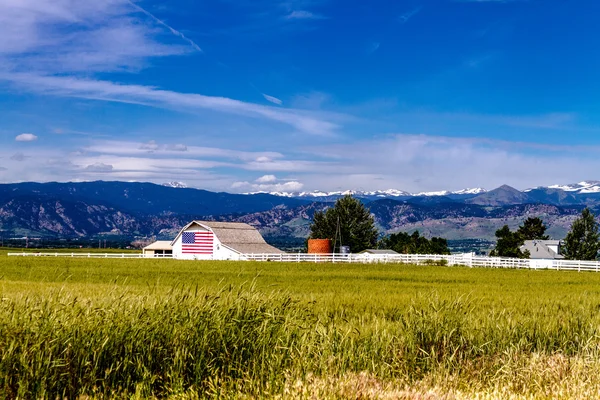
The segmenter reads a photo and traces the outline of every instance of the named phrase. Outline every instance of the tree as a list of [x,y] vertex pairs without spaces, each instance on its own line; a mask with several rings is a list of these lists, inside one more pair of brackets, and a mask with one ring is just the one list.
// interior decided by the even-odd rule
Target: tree
[[390,249],[403,254],[450,254],[447,244],[447,240],[443,238],[433,237],[430,241],[425,237],[420,235],[417,230],[410,235],[408,233],[402,232],[392,234],[381,239],[378,244],[378,248],[383,249]]
[[574,221],[565,239],[561,250],[566,259],[577,260],[595,260],[600,249],[600,239],[598,223],[595,220],[594,214],[586,207],[582,212],[581,216]]
[[520,234],[523,240],[548,240],[550,236],[544,235],[547,228],[543,223],[542,219],[538,217],[529,217],[524,221],[522,225],[518,228],[517,233]]
[[378,232],[375,226],[374,218],[361,202],[351,196],[347,195],[337,200],[334,206],[324,211],[315,213],[310,229],[310,238],[330,239],[335,242],[334,252],[339,250],[339,246],[344,245],[350,246],[351,251],[356,253],[369,248],[374,248],[377,242]]
[[496,248],[491,252],[490,256],[525,258],[529,258],[530,254],[527,250],[524,252],[519,249],[524,244],[524,240],[522,236],[519,232],[512,232],[508,226],[509,225],[505,225],[496,231],[495,236],[498,238]]

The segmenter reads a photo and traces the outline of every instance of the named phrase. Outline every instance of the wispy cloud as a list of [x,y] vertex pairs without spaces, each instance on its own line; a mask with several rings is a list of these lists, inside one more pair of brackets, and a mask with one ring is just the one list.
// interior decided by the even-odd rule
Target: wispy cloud
[[292,20],[313,20],[324,19],[327,18],[323,16],[309,11],[303,10],[294,10],[285,16],[285,19]]
[[3,39],[0,43],[0,69],[38,71],[45,73],[116,71],[142,68],[148,57],[182,54],[185,50],[179,46],[163,44],[154,39],[161,34],[156,29],[131,15],[134,10],[129,0],[99,0],[90,2],[73,0],[0,0],[0,26],[2,26]]
[[[3,39],[0,43],[0,80],[19,90],[44,95],[80,98],[145,105],[193,113],[202,110],[215,111],[284,124],[302,132],[314,135],[333,135],[339,126],[326,117],[305,111],[260,105],[228,98],[165,90],[143,85],[127,85],[95,77],[97,73],[121,71],[134,71],[145,66],[150,58],[186,53],[187,46],[166,44],[163,36],[159,41],[161,27],[187,41],[195,50],[200,50],[199,46],[180,32],[130,0],[98,0],[94,2],[82,2],[75,0],[0,0],[0,24],[3,28]],[[264,93],[264,98],[273,104],[282,105],[282,100]],[[145,21],[140,13],[151,18],[152,25]],[[301,13],[296,17],[308,16]]]
[[417,7],[399,16],[398,19],[403,24],[407,22],[413,17],[421,11],[422,7]]
[[367,52],[369,54],[371,54],[377,51],[380,47],[380,42],[373,42],[368,45]]
[[278,105],[282,105],[283,101],[277,98],[263,93],[262,95],[266,100],[270,102]]
[[187,37],[181,32],[173,28],[162,20],[158,18],[143,8],[133,2],[129,0],[128,1],[134,8],[143,13],[151,18],[156,22],[165,27],[173,34],[179,37],[187,42],[197,51],[202,52],[202,49],[192,40]]
[[291,126],[302,132],[317,135],[332,135],[337,128],[337,124],[314,117],[305,112],[289,109],[282,109],[254,104],[228,98],[176,92],[138,85],[122,85],[107,81],[84,79],[74,77],[33,75],[25,73],[0,73],[0,81],[9,82],[19,88],[42,94],[138,104],[156,107],[172,108],[181,111],[192,112],[196,110],[209,110],[244,116],[252,118],[261,118]]

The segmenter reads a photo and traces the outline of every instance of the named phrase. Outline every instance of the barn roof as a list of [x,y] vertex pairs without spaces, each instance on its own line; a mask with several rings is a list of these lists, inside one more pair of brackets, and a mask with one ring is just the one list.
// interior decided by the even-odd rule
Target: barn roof
[[198,225],[212,231],[223,245],[241,254],[276,253],[283,253],[282,251],[268,244],[257,229],[245,223],[206,221],[192,221],[180,231],[171,244],[174,244],[182,233],[194,225]]
[[562,259],[565,257],[562,255],[557,253],[552,249],[548,246],[559,246],[561,241],[553,240],[525,240],[523,245],[520,248],[521,251],[529,251],[531,259]]
[[367,249],[362,251],[358,254],[365,254],[363,253],[378,255],[393,255],[400,254],[396,252],[396,251],[388,249]]
[[172,248],[171,241],[156,241],[143,248],[145,250],[172,250]]

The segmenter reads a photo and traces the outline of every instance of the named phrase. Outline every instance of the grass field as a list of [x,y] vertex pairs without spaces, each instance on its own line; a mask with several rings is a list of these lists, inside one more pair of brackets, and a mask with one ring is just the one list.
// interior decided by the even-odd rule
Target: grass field
[[130,259],[10,258],[0,251],[0,398],[153,398],[194,398],[217,397],[258,398],[595,398],[600,392],[600,274],[557,271],[503,270],[429,266],[288,263],[218,262]]

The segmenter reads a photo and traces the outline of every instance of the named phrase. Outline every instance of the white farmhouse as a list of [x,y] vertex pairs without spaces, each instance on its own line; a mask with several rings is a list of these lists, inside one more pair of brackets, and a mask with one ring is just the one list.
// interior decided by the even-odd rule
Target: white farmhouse
[[244,254],[282,254],[282,251],[268,244],[257,230],[248,224],[242,223],[203,221],[193,221],[182,229],[171,243],[173,258],[187,260],[240,260]]

